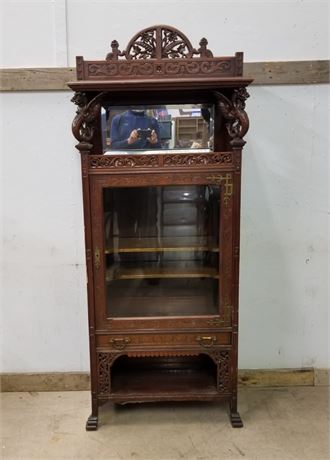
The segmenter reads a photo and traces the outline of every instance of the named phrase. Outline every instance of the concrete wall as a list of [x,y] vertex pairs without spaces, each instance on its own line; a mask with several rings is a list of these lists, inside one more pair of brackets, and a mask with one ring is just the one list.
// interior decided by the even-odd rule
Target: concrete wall
[[[243,177],[240,315],[240,368],[329,367],[327,280],[327,130],[329,86],[325,85],[251,87],[247,108],[251,121],[243,163]],[[2,121],[3,255],[2,259],[1,372],[88,371],[88,343],[86,285],[79,155],[75,152],[70,126],[75,111],[69,92],[12,92],[1,95]],[[2,24],[1,67],[42,67],[74,65],[74,55],[83,55],[87,58],[103,58],[115,37],[123,49],[132,35],[142,28],[159,23],[169,24],[181,29],[195,45],[205,35],[213,52],[222,55],[244,50],[246,61],[329,59],[327,44],[327,2],[290,1],[284,2],[158,1],[16,1],[1,2]]]

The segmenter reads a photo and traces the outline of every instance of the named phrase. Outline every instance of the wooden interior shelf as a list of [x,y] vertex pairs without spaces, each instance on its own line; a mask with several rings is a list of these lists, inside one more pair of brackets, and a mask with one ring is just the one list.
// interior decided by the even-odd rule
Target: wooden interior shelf
[[214,238],[208,237],[190,237],[160,238],[126,238],[114,239],[114,245],[106,247],[105,254],[120,253],[147,252],[169,252],[192,251],[200,251],[219,252],[219,248]]
[[171,263],[167,263],[163,266],[159,266],[153,262],[143,266],[141,262],[140,266],[112,266],[107,270],[106,277],[107,283],[113,280],[142,279],[169,278],[218,278],[218,268],[202,266],[197,263],[188,263],[184,266],[179,264]]
[[137,396],[140,402],[170,400],[181,400],[212,399],[218,396],[216,381],[213,376],[206,372],[197,371],[186,371],[168,372],[151,370],[147,372],[123,371],[114,375],[112,387],[111,396],[118,401],[127,402],[131,400],[136,401]]
[[216,279],[208,278],[203,279],[199,278],[163,278],[159,279],[129,279],[113,280],[107,284],[107,315],[109,318],[126,317],[152,317],[217,315],[219,311],[218,302],[218,284]]

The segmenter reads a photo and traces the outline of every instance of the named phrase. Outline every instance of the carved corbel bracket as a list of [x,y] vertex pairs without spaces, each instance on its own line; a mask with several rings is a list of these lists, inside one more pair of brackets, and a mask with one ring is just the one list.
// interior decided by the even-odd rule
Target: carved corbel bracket
[[91,100],[89,101],[86,93],[82,92],[76,92],[71,101],[78,106],[75,117],[72,123],[72,133],[79,142],[76,146],[77,149],[81,151],[90,151],[94,144],[92,143],[96,127],[97,120],[100,113],[102,100],[104,93],[100,93]]
[[230,137],[231,137],[230,145],[235,148],[242,148],[246,143],[243,138],[249,129],[249,121],[247,113],[245,111],[245,102],[249,95],[245,87],[241,87],[234,90],[230,99],[223,94],[217,91],[215,93],[220,111],[226,122],[226,127]]
[[111,367],[116,358],[120,357],[120,353],[100,352],[97,355],[97,362],[98,384],[98,391],[101,396],[109,396],[111,389],[111,377],[110,370],[111,372]]
[[230,364],[231,356],[229,351],[225,350],[213,350],[209,352],[209,356],[211,357],[217,366],[217,388],[219,393],[226,393],[230,392]]

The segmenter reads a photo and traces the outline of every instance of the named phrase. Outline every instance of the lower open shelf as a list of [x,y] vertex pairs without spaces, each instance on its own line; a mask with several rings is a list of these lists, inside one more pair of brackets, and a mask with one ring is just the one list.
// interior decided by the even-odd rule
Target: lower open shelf
[[227,395],[219,395],[217,388],[217,376],[216,365],[206,354],[192,357],[148,358],[132,358],[122,357],[117,360],[111,372],[111,395],[110,399],[120,403],[161,401],[182,400],[213,400],[220,399]]

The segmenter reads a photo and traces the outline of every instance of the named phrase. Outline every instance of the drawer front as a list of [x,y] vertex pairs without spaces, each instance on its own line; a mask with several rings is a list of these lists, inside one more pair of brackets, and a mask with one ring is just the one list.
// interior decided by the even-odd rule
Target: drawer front
[[225,345],[227,346],[231,344],[231,332],[217,333],[210,332],[201,334],[195,333],[147,334],[118,334],[100,335],[96,337],[96,343],[98,348],[108,348],[118,350],[148,348],[177,347],[186,346],[190,347],[192,346],[206,349],[221,345]]

